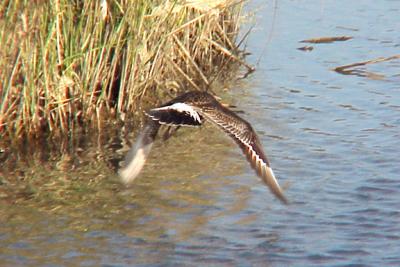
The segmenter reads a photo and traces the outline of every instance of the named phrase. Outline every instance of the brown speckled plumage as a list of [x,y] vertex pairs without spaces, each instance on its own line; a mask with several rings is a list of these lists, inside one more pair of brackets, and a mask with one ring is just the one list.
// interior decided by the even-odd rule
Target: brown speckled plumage
[[[154,140],[158,130],[161,124],[177,126],[199,126],[203,124],[205,119],[211,122],[222,130],[236,142],[246,156],[252,167],[261,178],[275,196],[284,203],[288,203],[274,175],[257,135],[249,123],[227,108],[222,105],[210,94],[206,92],[201,92],[193,91],[184,94],[158,107],[151,110],[146,113],[150,118],[136,144],[127,157],[124,168],[119,172],[126,183],[128,183],[134,179],[138,174],[145,163],[139,160],[140,164],[135,163],[135,155],[143,155],[137,152],[141,152],[145,151],[144,157],[144,161],[150,150],[151,144]],[[139,150],[144,147],[149,148],[145,150]],[[139,166],[131,166],[135,164]]]

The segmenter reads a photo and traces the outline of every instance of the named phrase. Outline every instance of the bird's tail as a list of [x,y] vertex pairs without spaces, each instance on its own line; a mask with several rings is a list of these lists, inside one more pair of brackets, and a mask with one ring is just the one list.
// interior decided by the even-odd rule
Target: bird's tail
[[150,152],[156,136],[160,126],[158,122],[151,120],[147,122],[142,131],[139,135],[136,142],[132,147],[125,157],[125,161],[122,168],[119,170],[119,174],[123,183],[130,184],[138,175],[142,169]]

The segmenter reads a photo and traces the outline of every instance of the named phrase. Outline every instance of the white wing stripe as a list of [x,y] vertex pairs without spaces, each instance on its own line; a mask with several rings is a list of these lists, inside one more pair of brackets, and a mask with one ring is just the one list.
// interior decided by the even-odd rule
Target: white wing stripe
[[152,109],[153,111],[168,110],[174,110],[181,113],[187,113],[196,121],[202,124],[200,116],[196,110],[191,106],[187,104],[183,103],[175,103],[171,105],[159,108]]

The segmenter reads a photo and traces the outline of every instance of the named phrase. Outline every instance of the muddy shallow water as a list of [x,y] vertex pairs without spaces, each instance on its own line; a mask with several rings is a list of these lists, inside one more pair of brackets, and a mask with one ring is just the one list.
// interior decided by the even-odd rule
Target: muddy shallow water
[[[253,125],[259,134],[279,181],[287,186],[286,194],[292,205],[285,206],[275,200],[251,169],[236,146],[219,131],[208,125],[200,130],[185,129],[166,142],[155,145],[148,163],[133,188],[125,188],[120,183],[114,169],[137,132],[130,133],[128,140],[116,129],[111,133],[75,144],[65,144],[66,148],[57,152],[31,151],[23,158],[14,155],[14,168],[1,171],[0,190],[0,265],[94,266],[98,265],[113,266],[135,265],[146,266],[312,266],[398,266],[400,262],[400,59],[362,66],[352,75],[342,75],[331,70],[338,66],[398,54],[400,43],[398,36],[400,4],[396,1],[364,1],[360,3],[344,1],[281,1],[264,3],[255,1],[250,3],[248,10],[256,10],[256,24],[246,47],[252,54],[246,59],[257,66],[257,71],[246,79],[239,81],[235,88],[221,95],[225,102],[234,104]],[[301,40],[324,36],[353,36],[349,41],[310,45],[315,49],[307,53],[296,49],[305,45]]]

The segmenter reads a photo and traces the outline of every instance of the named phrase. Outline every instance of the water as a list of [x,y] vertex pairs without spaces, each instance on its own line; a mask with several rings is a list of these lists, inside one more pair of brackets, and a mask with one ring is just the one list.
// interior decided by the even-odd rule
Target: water
[[[280,183],[288,186],[286,194],[292,205],[285,206],[275,200],[249,167],[234,144],[217,130],[209,127],[199,130],[185,129],[165,143],[157,143],[149,161],[135,187],[127,189],[120,185],[113,166],[122,156],[126,147],[120,138],[97,137],[80,144],[66,144],[67,150],[74,150],[59,161],[59,153],[37,152],[39,156],[14,159],[17,171],[7,170],[0,186],[0,265],[95,266],[177,266],[400,266],[400,114],[399,59],[360,67],[357,75],[342,75],[330,70],[341,65],[398,54],[400,43],[398,36],[400,3],[396,1],[382,1],[378,4],[370,0],[361,2],[337,1],[298,1],[252,2],[248,8],[256,10],[256,26],[248,42],[248,50],[253,53],[246,60],[255,65],[260,58],[256,73],[238,83],[236,88],[222,96],[224,101],[237,105],[258,132]],[[315,49],[308,53],[296,49],[304,45],[298,41],[315,37],[353,35],[353,40],[328,44],[311,44]]]

